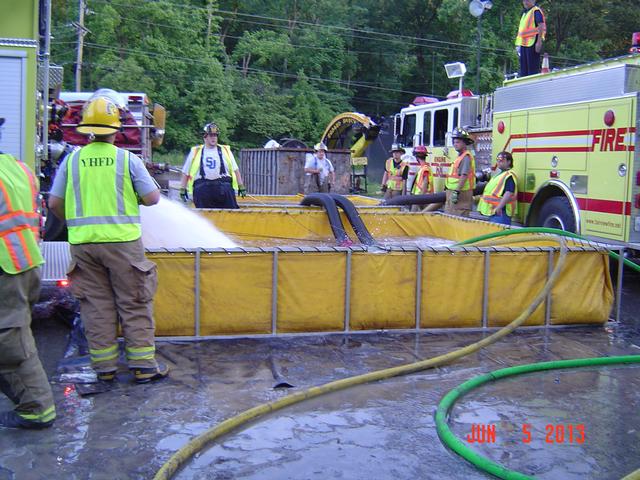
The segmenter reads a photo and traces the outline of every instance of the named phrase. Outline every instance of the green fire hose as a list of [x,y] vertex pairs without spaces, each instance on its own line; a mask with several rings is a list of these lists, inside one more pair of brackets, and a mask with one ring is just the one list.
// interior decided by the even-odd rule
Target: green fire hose
[[[590,358],[537,363],[505,368],[472,378],[452,390],[445,395],[438,406],[435,417],[437,432],[442,442],[448,447],[478,468],[499,478],[511,480],[531,480],[533,477],[508,469],[477,453],[452,433],[448,425],[447,418],[449,413],[458,399],[469,392],[487,383],[510,377],[528,373],[559,369],[636,363],[640,363],[640,355],[598,358]],[[635,471],[624,479],[640,478],[632,475],[640,475],[640,471]]]
[[[538,233],[543,233],[552,234],[565,237],[578,239],[585,241],[590,241],[587,238],[574,233],[552,228],[544,227],[522,227],[524,228],[509,229],[476,237],[458,243],[454,246],[462,246],[500,237],[512,235]],[[623,264],[637,272],[640,272],[640,265],[637,264],[625,258]],[[609,255],[616,260],[619,260],[619,254],[609,250]]]
[[[544,300],[556,281],[564,265],[567,254],[566,243],[562,237],[550,237],[560,245],[558,260],[545,285],[527,308],[515,319],[510,323],[496,332],[475,343],[443,355],[405,365],[389,368],[331,382],[288,395],[275,401],[262,404],[244,411],[239,414],[220,423],[192,439],[170,457],[156,473],[154,480],[164,480],[169,479],[196,454],[213,441],[247,423],[267,414],[297,403],[329,393],[345,389],[354,386],[417,372],[445,364],[475,352],[501,339],[522,325]],[[516,238],[515,242],[522,241]]]

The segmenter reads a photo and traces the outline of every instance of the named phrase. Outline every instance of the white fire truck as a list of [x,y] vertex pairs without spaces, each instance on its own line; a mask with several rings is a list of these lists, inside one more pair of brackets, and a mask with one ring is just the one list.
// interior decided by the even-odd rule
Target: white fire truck
[[489,167],[498,152],[504,150],[510,151],[514,158],[514,170],[518,179],[518,219],[523,225],[554,227],[613,242],[625,242],[635,250],[640,249],[640,154],[634,149],[638,142],[638,123],[640,119],[640,53],[629,55],[538,75],[508,80],[490,96],[463,96],[405,108],[396,116],[395,129],[396,140],[409,148],[424,143],[431,152],[429,156],[438,191],[443,189],[445,176],[456,155],[449,133],[456,126],[466,127],[476,140],[474,146],[477,170]]

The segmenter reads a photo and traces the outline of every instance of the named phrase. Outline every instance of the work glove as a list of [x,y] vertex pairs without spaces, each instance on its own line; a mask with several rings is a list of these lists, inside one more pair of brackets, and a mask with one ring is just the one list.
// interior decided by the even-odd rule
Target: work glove
[[245,198],[247,193],[246,194],[246,189],[244,185],[240,184],[239,186],[238,184],[238,193],[240,197]]
[[381,190],[384,194],[386,192],[388,187],[386,186],[388,185],[383,185],[381,186]]
[[180,198],[184,203],[188,203],[189,202],[189,198],[188,193],[186,188],[181,188],[180,191]]
[[451,192],[450,199],[450,200],[452,204],[457,204],[458,202],[459,192],[458,190],[454,190]]

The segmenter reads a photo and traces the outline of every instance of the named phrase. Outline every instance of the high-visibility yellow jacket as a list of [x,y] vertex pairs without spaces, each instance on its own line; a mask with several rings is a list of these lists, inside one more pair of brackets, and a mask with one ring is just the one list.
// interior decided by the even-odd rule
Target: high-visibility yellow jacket
[[141,237],[140,217],[138,201],[138,197],[134,189],[129,168],[129,152],[108,143],[94,142],[74,152],[67,159],[67,181],[65,193],[65,213],[69,235],[69,243],[74,244],[134,241]]
[[[536,35],[538,35],[538,28],[535,24],[535,12],[539,11],[541,14],[546,27],[546,22],[543,11],[538,6],[534,6],[522,15],[519,25],[518,33],[516,38],[515,45],[520,46],[529,47],[534,44]],[[544,40],[547,32],[543,30],[542,35],[542,39]]]
[[38,191],[34,175],[24,163],[17,160],[10,154],[0,154],[0,269],[9,274],[17,274],[34,268],[44,263],[38,243],[40,219],[37,209],[36,199]]
[[[189,176],[187,186],[187,190],[191,196],[193,192],[193,184],[196,179],[200,177],[199,172],[202,159],[202,154],[204,149],[204,145],[198,145],[191,148],[190,156],[192,153],[192,162],[189,171]],[[232,186],[234,190],[238,191],[238,183],[236,174],[233,168],[231,160],[232,156],[230,148],[228,145],[218,145],[224,161],[227,170],[232,179]]]
[[505,205],[505,212],[510,218],[517,213],[517,178],[512,170],[507,170],[491,178],[485,187],[483,194],[478,205],[478,211],[485,216],[491,216],[503,197],[505,192],[506,183],[508,178],[512,178],[516,186],[513,194]]
[[[445,182],[446,189],[462,191],[471,190],[475,187],[475,162],[473,157],[469,151],[465,151],[457,157],[451,166]],[[470,170],[466,180],[462,187],[459,186],[460,175],[458,174],[459,166],[465,156],[469,156],[470,160]]]
[[[416,174],[416,177],[412,187],[411,194],[416,195],[431,193],[434,191],[432,177],[431,169],[429,165],[422,165]],[[425,188],[423,185],[425,178],[427,184]]]
[[388,174],[387,179],[387,187],[392,190],[400,191],[404,188],[402,184],[404,180],[403,175],[404,168],[407,167],[407,162],[403,161],[402,160],[396,169],[394,162],[392,158],[387,159],[385,167]]

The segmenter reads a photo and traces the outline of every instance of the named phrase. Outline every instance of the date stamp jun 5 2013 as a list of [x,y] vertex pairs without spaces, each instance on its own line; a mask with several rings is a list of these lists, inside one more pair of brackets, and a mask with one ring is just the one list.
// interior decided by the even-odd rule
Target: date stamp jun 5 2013
[[[546,424],[544,430],[543,434],[534,431],[531,424],[523,423],[520,430],[519,440],[525,444],[529,444],[539,435],[544,438],[544,442],[548,444],[558,445],[575,444],[584,444],[586,440],[586,430],[584,424]],[[471,430],[465,437],[467,443],[495,443],[500,432],[495,424],[471,424]]]

